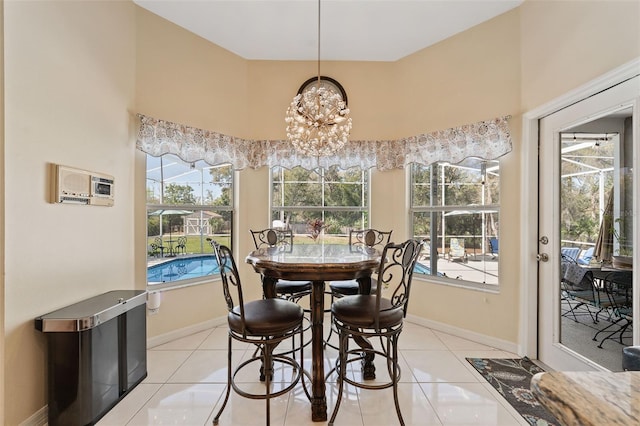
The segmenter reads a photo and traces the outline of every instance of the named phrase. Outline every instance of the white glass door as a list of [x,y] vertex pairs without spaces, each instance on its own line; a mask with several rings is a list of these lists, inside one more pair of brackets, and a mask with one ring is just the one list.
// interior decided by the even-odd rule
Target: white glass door
[[539,359],[556,370],[579,370],[604,369],[621,372],[622,347],[638,342],[638,334],[633,328],[633,314],[637,309],[633,260],[637,264],[638,254],[633,252],[634,241],[638,241],[637,197],[638,181],[637,164],[638,122],[639,76],[629,80],[544,118],[540,122],[539,185],[539,281],[540,297],[538,321],[539,339]]

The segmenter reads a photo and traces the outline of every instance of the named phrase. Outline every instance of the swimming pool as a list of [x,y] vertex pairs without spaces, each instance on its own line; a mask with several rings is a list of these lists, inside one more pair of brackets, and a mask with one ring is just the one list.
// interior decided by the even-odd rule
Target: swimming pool
[[[420,263],[416,263],[415,267],[414,268],[414,272],[422,274],[431,275],[431,271],[430,267]],[[440,272],[436,273],[439,277],[443,277],[447,275]]]
[[426,274],[430,274],[431,272],[429,267],[425,265],[417,262],[414,268],[414,272],[417,273]]
[[147,278],[148,283],[153,283],[172,282],[180,280],[184,280],[216,274],[219,272],[217,261],[213,255],[200,256],[177,258],[172,260],[148,267]]

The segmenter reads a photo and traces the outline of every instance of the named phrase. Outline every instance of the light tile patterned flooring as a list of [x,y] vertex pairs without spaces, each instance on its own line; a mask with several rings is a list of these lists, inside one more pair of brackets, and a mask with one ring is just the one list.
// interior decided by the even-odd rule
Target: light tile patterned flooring
[[[516,357],[518,356],[405,321],[405,327],[400,338],[400,348],[402,375],[399,391],[402,412],[406,425],[527,425],[523,418],[471,367],[464,357]],[[148,377],[98,422],[98,426],[142,425],[210,425],[224,395],[226,378],[227,325],[190,335],[148,350]],[[335,425],[383,426],[398,424],[394,406],[392,390],[360,390],[347,386]],[[326,422],[312,422],[310,404],[299,383],[295,390],[271,401],[271,424],[281,426],[326,425]],[[220,420],[219,425],[248,426],[265,424],[265,401],[244,399],[233,392]],[[334,375],[328,379],[326,392],[329,418],[337,395]],[[336,351],[330,348],[325,351],[325,373],[335,360]],[[245,347],[234,351],[234,362],[253,352]],[[384,364],[376,363],[377,372],[384,371]]]

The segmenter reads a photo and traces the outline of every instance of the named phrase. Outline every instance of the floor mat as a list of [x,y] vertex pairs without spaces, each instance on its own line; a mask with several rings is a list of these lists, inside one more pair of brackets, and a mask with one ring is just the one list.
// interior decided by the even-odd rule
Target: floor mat
[[537,426],[556,426],[560,423],[540,404],[530,390],[530,383],[533,375],[544,370],[536,365],[530,359],[526,358],[509,359],[465,358],[530,424]]

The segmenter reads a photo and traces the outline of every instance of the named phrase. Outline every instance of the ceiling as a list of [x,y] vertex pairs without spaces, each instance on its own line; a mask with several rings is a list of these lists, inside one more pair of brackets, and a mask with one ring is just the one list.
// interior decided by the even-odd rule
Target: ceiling
[[[322,60],[355,61],[395,61],[492,18],[520,5],[525,0],[321,0],[321,20],[320,55]],[[133,0],[140,6],[248,60],[318,60],[318,2],[314,0]]]

